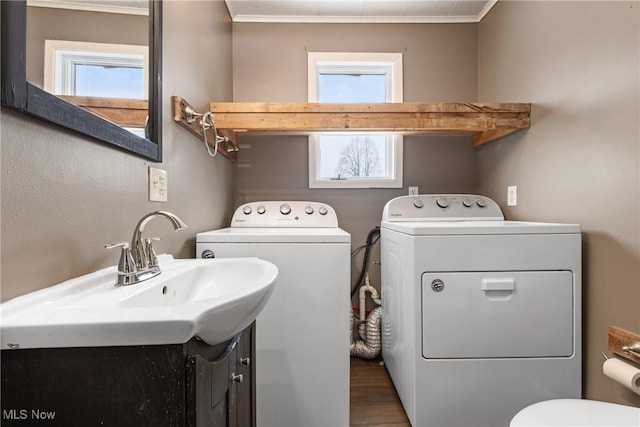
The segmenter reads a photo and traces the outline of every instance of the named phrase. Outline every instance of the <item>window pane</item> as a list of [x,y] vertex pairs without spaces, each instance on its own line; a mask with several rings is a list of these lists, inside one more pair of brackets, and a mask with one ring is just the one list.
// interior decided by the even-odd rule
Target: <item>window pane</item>
[[119,98],[144,99],[144,73],[142,68],[133,67],[111,66],[84,64],[75,64],[75,95],[80,96],[90,96]]
[[[402,188],[402,136],[391,133],[364,132],[356,134],[350,132],[316,133],[309,136],[309,188]],[[402,102],[402,54],[394,53],[354,53],[310,52],[308,56],[309,74],[309,102],[344,104],[351,103],[373,103]]]
[[318,98],[320,103],[382,103],[386,102],[386,75],[382,74],[319,74],[318,78],[319,90]]
[[318,141],[318,149],[319,159],[318,166],[319,178],[383,178],[387,179],[393,176],[390,165],[392,164],[388,138],[384,135],[376,134],[341,135],[321,134]]

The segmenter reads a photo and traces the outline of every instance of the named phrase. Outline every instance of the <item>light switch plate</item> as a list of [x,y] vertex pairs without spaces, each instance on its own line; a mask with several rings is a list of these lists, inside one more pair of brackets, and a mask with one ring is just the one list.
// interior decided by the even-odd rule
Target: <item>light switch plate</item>
[[513,185],[515,186],[508,186],[507,189],[507,205],[510,206],[517,206],[517,186]]
[[149,201],[167,202],[168,196],[168,178],[166,170],[150,167],[148,168],[149,182]]

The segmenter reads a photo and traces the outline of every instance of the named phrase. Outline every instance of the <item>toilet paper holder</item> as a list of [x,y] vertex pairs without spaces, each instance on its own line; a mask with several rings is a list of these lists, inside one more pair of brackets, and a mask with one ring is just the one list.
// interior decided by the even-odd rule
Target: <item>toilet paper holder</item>
[[621,347],[622,351],[630,353],[637,357],[640,357],[640,342],[635,341],[631,341],[629,345],[623,346]]

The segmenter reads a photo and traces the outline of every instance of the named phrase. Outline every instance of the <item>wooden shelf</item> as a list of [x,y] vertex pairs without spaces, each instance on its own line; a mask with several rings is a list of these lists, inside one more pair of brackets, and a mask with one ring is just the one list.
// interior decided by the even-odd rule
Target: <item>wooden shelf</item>
[[144,128],[147,120],[148,112],[148,100],[125,99],[93,97],[58,95],[61,98],[71,103],[87,110],[95,114],[120,126]]
[[358,104],[294,103],[255,103],[215,102],[210,104],[210,111],[214,113],[215,121],[219,131],[230,138],[235,144],[237,134],[246,133],[307,134],[315,132],[334,132],[357,131],[395,132],[405,134],[439,134],[470,135],[474,136],[473,146],[479,146],[530,126],[530,103],[414,103]]
[[[237,136],[243,133],[306,134],[317,132],[390,132],[406,134],[445,134],[474,136],[473,145],[477,147],[520,130],[530,128],[530,103],[412,103],[358,104],[294,103],[257,103],[213,102],[209,107],[214,117],[218,135],[227,137],[228,141],[219,144],[219,153],[235,161],[238,147]],[[187,101],[177,96],[172,96],[173,120],[203,141],[204,135],[200,120],[188,120],[185,111],[193,109]],[[216,141],[212,130],[207,130],[207,141]]]

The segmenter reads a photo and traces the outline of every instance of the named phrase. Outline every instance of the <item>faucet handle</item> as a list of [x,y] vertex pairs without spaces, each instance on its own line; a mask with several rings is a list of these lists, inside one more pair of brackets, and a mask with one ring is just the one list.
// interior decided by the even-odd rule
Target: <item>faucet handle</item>
[[162,239],[158,237],[153,237],[151,238],[145,238],[145,252],[147,257],[148,263],[148,267],[158,267],[158,262],[156,253],[152,245],[152,241],[159,241]]
[[105,245],[105,249],[112,249],[117,247],[121,247],[124,249],[129,249],[129,243],[125,241],[125,242],[114,243]]
[[121,242],[119,243],[109,244],[105,245],[105,249],[111,249],[119,247],[121,248],[121,254],[118,265],[118,273],[124,275],[128,275],[136,272],[137,268],[129,247],[129,242]]

